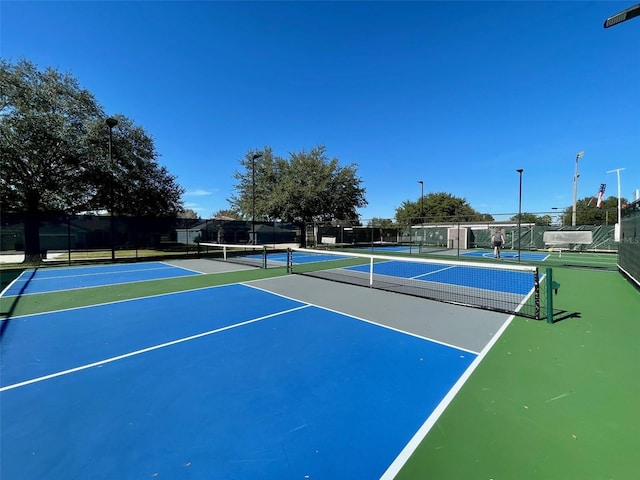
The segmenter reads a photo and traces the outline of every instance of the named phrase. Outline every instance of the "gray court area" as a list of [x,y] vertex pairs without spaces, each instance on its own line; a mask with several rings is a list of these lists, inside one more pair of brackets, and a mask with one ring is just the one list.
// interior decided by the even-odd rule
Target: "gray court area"
[[218,273],[224,273],[251,270],[255,270],[256,267],[215,259],[207,259],[200,258],[196,259],[181,259],[165,260],[162,262],[172,265],[194,271],[207,274]]
[[297,275],[286,276],[249,282],[246,283],[267,291],[364,319],[400,330],[476,352],[480,352],[508,319],[509,315],[443,303],[396,293],[388,292]]

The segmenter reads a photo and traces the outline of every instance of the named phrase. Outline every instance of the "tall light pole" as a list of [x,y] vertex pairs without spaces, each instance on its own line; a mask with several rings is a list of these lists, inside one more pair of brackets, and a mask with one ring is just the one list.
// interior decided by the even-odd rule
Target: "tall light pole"
[[111,257],[113,262],[115,259],[115,239],[114,216],[114,203],[115,205],[114,196],[114,169],[112,151],[112,130],[119,122],[113,118],[107,118],[105,122],[109,129],[109,154],[110,170],[111,174],[110,179],[110,220],[111,242]]
[[519,196],[518,219],[518,261],[520,264],[521,250],[521,228],[522,206],[522,179],[523,169],[518,169],[516,170],[519,174]]
[[621,221],[621,189],[620,176],[620,172],[626,168],[619,168],[605,172],[608,173],[617,173],[617,194],[618,200],[617,204],[618,216],[618,224],[614,231],[614,241],[620,241]]
[[579,174],[579,170],[578,166],[579,160],[584,154],[584,152],[579,152],[576,156],[575,165],[575,169],[573,189],[573,198],[572,221],[572,226],[575,228],[577,219],[577,186]]
[[421,214],[421,222],[424,222],[424,184],[423,180],[419,180],[418,183],[421,184],[421,210],[420,208]]
[[253,244],[257,243],[255,233],[255,161],[263,156],[261,153],[252,155],[252,234],[251,243]]

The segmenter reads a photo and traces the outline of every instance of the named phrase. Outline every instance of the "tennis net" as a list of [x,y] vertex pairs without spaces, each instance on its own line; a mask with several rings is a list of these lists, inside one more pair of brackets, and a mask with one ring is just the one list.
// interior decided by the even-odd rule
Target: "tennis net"
[[198,243],[198,254],[206,258],[253,266],[261,268],[266,268],[267,264],[267,247],[263,245],[227,244],[205,243]]
[[290,273],[299,274],[431,299],[443,302],[508,313],[536,319],[544,318],[545,310],[540,303],[545,299],[541,292],[541,280],[537,266],[440,260],[398,256],[390,256],[339,251],[290,248],[288,255],[288,269]]

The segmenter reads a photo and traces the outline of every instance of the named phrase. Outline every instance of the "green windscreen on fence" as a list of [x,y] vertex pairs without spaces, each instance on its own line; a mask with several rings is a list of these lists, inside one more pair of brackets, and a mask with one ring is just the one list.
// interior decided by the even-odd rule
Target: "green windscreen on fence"
[[640,199],[624,207],[622,211],[622,221],[618,254],[618,267],[623,273],[640,287]]

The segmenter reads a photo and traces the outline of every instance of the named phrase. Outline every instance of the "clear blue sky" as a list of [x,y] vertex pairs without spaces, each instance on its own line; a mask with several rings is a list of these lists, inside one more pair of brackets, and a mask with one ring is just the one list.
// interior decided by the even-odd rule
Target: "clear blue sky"
[[603,19],[634,4],[637,0],[600,2],[302,2],[17,2],[4,0],[0,5],[1,57],[13,61],[24,58],[43,68],[49,66],[74,75],[83,87],[93,92],[109,114],[123,113],[153,135],[161,162],[186,190],[183,202],[204,218],[228,207],[239,159],[249,150],[270,146],[279,157],[321,144],[344,164],[357,163],[369,205],[360,211],[362,218],[392,218],[403,201],[420,199],[420,180],[424,180],[425,192],[447,192],[466,199],[479,212],[497,214],[518,211],[518,168],[524,168],[522,206],[524,212],[543,212],[572,205],[575,155],[582,150],[577,198],[596,194],[601,183],[607,183],[606,197],[617,195],[616,175],[604,172],[621,167],[622,195],[630,199],[640,180],[640,17],[606,30]]

